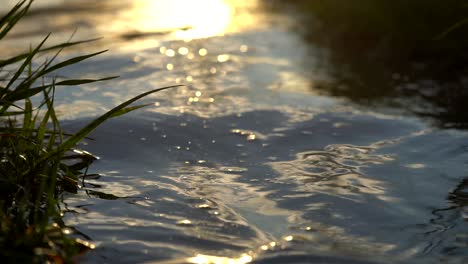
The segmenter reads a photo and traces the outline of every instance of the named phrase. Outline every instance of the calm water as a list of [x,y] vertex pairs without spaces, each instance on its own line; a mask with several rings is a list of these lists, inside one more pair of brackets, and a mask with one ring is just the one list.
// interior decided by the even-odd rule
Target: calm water
[[467,188],[468,134],[463,130],[432,128],[427,121],[392,108],[359,106],[346,99],[321,95],[314,88],[314,81],[329,80],[328,51],[305,42],[294,30],[298,23],[293,16],[266,11],[261,1],[210,0],[198,1],[98,1],[76,0],[72,1],[38,0],[32,16],[14,32],[10,45],[37,41],[47,31],[55,31],[52,41],[66,38],[78,26],[75,39],[105,37],[96,43],[69,51],[64,56],[110,48],[109,52],[93,60],[60,73],[68,77],[121,75],[118,80],[59,91],[57,100],[60,113],[66,120],[66,131],[75,131],[95,116],[133,95],[162,86],[180,84],[186,86],[156,94],[142,101],[154,102],[154,106],[110,121],[96,131],[80,146],[101,158],[88,171],[98,176],[88,178],[78,193],[64,195],[66,223],[76,229],[76,236],[90,240],[97,245],[96,249],[81,257],[82,263],[463,263],[468,260]]

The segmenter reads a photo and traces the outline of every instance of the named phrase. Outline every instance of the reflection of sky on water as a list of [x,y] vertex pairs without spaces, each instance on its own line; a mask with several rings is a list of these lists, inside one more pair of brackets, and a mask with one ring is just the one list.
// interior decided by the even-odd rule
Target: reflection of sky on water
[[[466,231],[460,218],[444,216],[433,221],[439,213],[436,208],[447,208],[446,196],[464,174],[462,165],[467,150],[456,150],[466,137],[463,133],[426,130],[426,126],[418,121],[362,109],[335,98],[319,96],[309,89],[313,81],[327,77],[317,57],[323,56],[323,50],[305,45],[300,38],[286,28],[290,21],[280,16],[268,15],[259,8],[260,1],[137,1],[101,2],[79,0],[67,2],[68,8],[37,12],[30,21],[41,18],[38,28],[59,29],[57,38],[66,37],[76,25],[81,25],[76,37],[105,36],[104,40],[91,45],[91,49],[112,48],[109,52],[79,66],[62,71],[61,75],[71,77],[86,73],[92,76],[122,75],[118,80],[57,91],[57,110],[65,119],[78,119],[65,126],[66,131],[72,131],[83,124],[83,118],[96,115],[139,93],[165,85],[182,84],[186,86],[153,95],[142,101],[154,103],[145,110],[112,121],[96,131],[82,147],[101,157],[90,170],[102,175],[97,179],[90,179],[77,195],[67,195],[66,204],[77,213],[67,214],[67,223],[94,239],[99,247],[84,259],[90,262],[108,258],[136,262],[181,259],[193,263],[244,263],[266,259],[274,263],[294,261],[290,254],[300,259],[313,260],[314,256],[327,255],[332,263],[341,263],[334,256],[342,256],[348,261],[355,257],[383,261],[390,256],[403,259],[434,254],[453,244],[458,232]],[[36,32],[27,23],[15,34],[18,39],[25,38],[19,31]],[[430,245],[438,240],[439,246]]]
[[[255,109],[263,109],[280,108],[293,114],[299,119],[301,115],[309,116],[307,108],[326,107],[333,107],[332,99],[324,97],[313,96],[302,90],[309,82],[302,77],[294,60],[302,57],[302,50],[293,47],[296,43],[288,41],[289,32],[277,32],[263,32],[212,38],[203,40],[161,42],[157,47],[133,52],[127,51],[116,54],[112,52],[83,65],[87,72],[99,72],[101,76],[119,73],[122,77],[111,82],[85,86],[80,90],[63,90],[65,102],[74,105],[78,99],[84,103],[87,97],[99,102],[99,106],[109,108],[138,93],[162,86],[182,83],[186,86],[150,96],[151,100],[156,102],[155,106],[147,109],[151,111],[172,114],[179,112],[190,112],[207,118]],[[267,40],[274,37],[278,40],[275,46],[270,48]],[[81,114],[75,110],[61,113],[76,117]],[[67,76],[74,76],[75,68],[61,74]],[[299,109],[294,105],[301,105],[304,109]],[[85,106],[82,110],[89,114]],[[259,39],[258,35],[265,37]]]
[[299,180],[301,184],[298,190],[307,193],[314,194],[335,195],[341,198],[351,200],[357,202],[367,202],[360,196],[369,194],[379,199],[390,200],[385,196],[385,183],[368,177],[359,171],[360,167],[368,166],[374,164],[381,164],[393,160],[391,157],[380,155],[370,155],[371,148],[346,145],[328,145],[324,151],[312,151],[296,154],[298,158],[294,161],[288,161],[272,162],[270,166],[283,175],[276,180],[281,181],[286,181],[289,179]]
[[146,32],[179,29],[187,29],[185,30],[179,30],[174,33],[177,38],[188,39],[192,39],[216,36],[224,33],[227,29],[231,21],[234,11],[231,6],[224,1],[216,0],[201,0],[197,1],[177,0],[172,1],[156,0],[151,1],[147,0],[137,0],[132,3],[132,7],[124,11],[118,20],[111,23],[109,30],[120,32],[130,30],[136,30]]
[[[78,222],[70,221],[86,234],[106,241],[96,252],[103,255],[118,244],[123,245],[140,236],[146,252],[141,258],[153,259],[160,248],[172,248],[158,257],[165,258],[203,255],[218,260],[222,255],[237,259],[244,252],[256,260],[281,255],[284,249],[299,254],[322,254],[383,260],[391,253],[394,258],[413,258],[434,241],[442,241],[441,246],[450,244],[452,239],[442,234],[464,228],[461,224],[452,231],[439,230],[439,222],[429,223],[432,213],[426,206],[444,207],[444,198],[453,182],[441,173],[467,157],[465,153],[444,162],[434,163],[436,159],[463,141],[463,134],[448,139],[446,134],[435,134],[430,131],[421,131],[422,126],[407,122],[348,113],[321,113],[300,122],[289,123],[287,116],[275,111],[254,111],[236,115],[205,118],[187,114],[180,116],[145,113],[112,121],[91,136],[96,140],[88,141],[87,149],[101,157],[94,168],[105,175],[93,183],[102,185],[99,191],[122,195],[128,184],[138,192],[113,202],[94,200],[88,208],[114,220],[123,231],[112,241],[105,237],[115,233],[100,225],[92,225],[94,214],[78,216]],[[420,143],[428,139],[448,147],[440,150]],[[195,240],[202,244],[185,244],[177,237],[183,234],[184,239],[206,238],[210,240]],[[419,237],[420,233],[437,231],[426,239]],[[247,133],[262,135],[253,141],[248,139]],[[407,164],[433,164],[425,167]],[[143,236],[135,227],[148,233]],[[106,169],[117,171],[105,174]],[[218,254],[221,247],[225,254]],[[115,182],[107,186],[106,182]]]
[[[255,16],[244,10],[257,8],[258,1],[218,0],[176,0],[172,1],[152,0],[97,1],[79,0],[63,1],[43,0],[36,0],[32,7],[31,15],[25,18],[13,31],[11,35],[17,39],[24,39],[26,42],[22,48],[27,49],[32,38],[38,41],[49,32],[53,32],[50,42],[66,41],[76,29],[75,39],[103,38],[102,43],[107,48],[139,50],[138,49],[154,47],[163,39],[177,39],[186,41],[223,35],[244,30],[250,30],[265,26],[260,15]],[[10,1],[7,5],[0,7],[0,11],[4,12],[17,1]],[[19,42],[17,41],[11,44],[12,48]]]

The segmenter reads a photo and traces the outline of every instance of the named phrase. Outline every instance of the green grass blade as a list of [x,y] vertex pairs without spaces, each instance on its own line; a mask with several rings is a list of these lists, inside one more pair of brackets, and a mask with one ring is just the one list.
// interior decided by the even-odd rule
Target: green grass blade
[[462,20],[449,27],[449,28],[444,31],[436,36],[434,39],[435,40],[440,40],[447,36],[449,34],[453,31],[468,23],[468,18],[466,18]]
[[4,38],[8,33],[16,24],[27,12],[32,4],[33,0],[29,0],[29,3],[25,6],[23,7],[24,3],[26,3],[26,0],[23,0],[14,6],[5,16],[0,19],[0,39]]
[[30,52],[28,57],[25,60],[18,70],[16,71],[14,75],[10,80],[6,87],[6,89],[10,88],[13,83],[23,74],[25,68],[29,65],[31,65],[32,60],[33,58],[38,52],[43,45],[47,40],[49,38],[50,34],[48,34],[42,41],[34,50]]
[[[8,107],[12,106],[16,108],[24,111],[24,108],[21,107],[14,103],[10,101],[2,100],[0,100],[0,106],[4,107],[5,104],[9,106]],[[0,116],[3,115],[4,111],[3,110],[0,114]]]
[[[16,87],[15,91],[9,93],[7,98],[4,100],[10,102],[23,99],[25,97],[34,95],[42,91],[42,88],[46,88],[49,86],[45,86],[35,87],[38,89],[28,89],[37,79],[47,74],[59,69],[78,63],[82,61],[100,54],[106,52],[107,50],[98,52],[82,56],[74,57],[63,62],[57,64],[50,67],[49,66],[53,59],[42,66],[42,69],[39,69],[26,80],[21,83]],[[0,113],[6,110],[8,106],[4,106]],[[78,83],[78,80],[70,80],[70,84],[74,82]],[[66,81],[64,81],[59,85],[65,85]],[[88,82],[85,81],[84,83],[93,82],[89,79]],[[110,78],[117,78],[115,77],[107,77]],[[57,56],[55,54],[54,58]],[[101,79],[105,80],[106,78]]]
[[[38,128],[34,128],[28,129],[17,127],[10,127],[6,128],[4,127],[0,127],[0,136],[3,134],[12,134],[19,135],[19,133],[24,132],[33,133],[37,133],[39,132]],[[44,133],[48,135],[57,135],[60,133],[59,132],[52,130],[45,130],[45,132]],[[63,133],[64,136],[72,136],[71,134]],[[90,138],[86,138],[91,140],[93,140]]]
[[24,114],[24,111],[8,111],[10,112],[5,112],[0,115],[3,117],[8,117],[22,115]]
[[10,11],[1,18],[0,19],[0,27],[3,27],[4,24],[5,26],[8,22],[16,13],[26,1],[27,0],[23,0],[15,5]]
[[[16,101],[21,100],[25,98],[29,98],[37,94],[42,92],[46,89],[50,88],[51,84],[47,85],[44,85],[27,89],[23,89],[17,90],[11,92],[4,98],[4,102],[10,103]],[[62,81],[55,83],[55,86],[74,86],[84,84],[86,84],[114,79],[120,76],[113,76],[99,79],[75,79]]]
[[53,126],[53,130],[58,132],[57,134],[61,143],[63,140],[63,133],[58,119],[55,112],[55,108],[53,107],[55,95],[55,86],[53,83],[51,88],[52,96],[49,95],[49,91],[46,91],[44,94],[45,99],[47,103],[48,110],[50,113],[50,118],[52,122]]
[[113,114],[110,118],[112,118],[120,116],[135,110],[146,107],[154,104],[152,103],[148,103],[150,104],[145,104],[134,106],[124,108],[120,110]]
[[[81,44],[95,41],[101,39],[99,38],[93,38],[95,39],[82,40],[84,41],[69,42],[52,46],[50,47],[44,48],[39,51],[39,53],[46,52],[58,49],[61,49]],[[25,53],[23,53],[4,60],[0,60],[0,68],[20,61],[24,59],[29,56],[29,52]]]
[[48,68],[42,72],[41,71],[41,76],[52,72],[61,68],[75,64],[87,59],[98,55],[103,53],[107,51],[108,50],[104,50],[98,52],[86,55],[80,56],[75,57],[62,62],[54,65],[49,68]]
[[114,108],[109,111],[93,121],[65,141],[53,151],[48,153],[48,154],[41,157],[39,161],[43,161],[53,156],[58,154],[63,153],[67,150],[73,147],[83,138],[97,127],[107,120],[111,118],[129,105],[138,100],[144,97],[154,93],[168,89],[183,86],[181,85],[173,85],[175,86],[170,86],[156,89],[143,93],[128,100]]
[[42,86],[28,89],[23,88],[23,89],[13,91],[6,95],[3,101],[4,102],[8,105],[12,105],[13,102],[21,100],[27,98],[29,98],[45,90],[51,86],[52,85],[46,85]]
[[43,117],[37,128],[37,141],[40,142],[44,142],[45,135],[47,131],[46,128],[47,125],[49,121],[51,112],[50,110],[50,106],[52,106],[52,102],[51,104],[49,97],[47,96],[48,92],[46,91],[44,91],[44,104],[45,104],[47,108]]
[[48,111],[46,111],[37,129],[37,138],[38,142],[43,142],[47,131],[46,128],[46,126],[49,120],[50,116],[50,112]]
[[29,129],[34,128],[34,124],[32,122],[32,104],[30,99],[26,99],[25,102],[25,109],[23,118],[23,122],[22,127],[25,129]]
[[120,77],[118,76],[110,76],[112,77],[107,77],[99,79],[74,79],[57,82],[55,85],[58,86],[65,86],[63,85],[72,86],[84,84],[92,83],[97,82],[110,80],[115,79]]

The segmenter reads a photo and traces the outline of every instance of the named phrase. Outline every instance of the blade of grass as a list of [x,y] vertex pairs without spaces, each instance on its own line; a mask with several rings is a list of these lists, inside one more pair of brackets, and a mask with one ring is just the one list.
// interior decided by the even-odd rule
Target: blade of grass
[[[27,89],[23,89],[18,91],[14,91],[7,95],[4,100],[6,102],[12,102],[20,100],[24,98],[28,98],[40,93],[46,89],[51,87],[50,83],[49,85],[45,85],[31,88]],[[55,83],[55,86],[74,86],[83,84],[87,84],[97,82],[110,80],[120,77],[118,76],[110,76],[112,77],[108,77],[99,79],[75,79],[62,81]]]
[[33,57],[37,54],[40,49],[44,44],[50,36],[50,34],[48,34],[35,49],[30,52],[29,55],[15,73],[13,77],[11,78],[6,87],[6,89],[9,89],[11,86],[18,78],[22,74],[23,74],[25,68],[31,64]]
[[[65,43],[56,45],[50,47],[44,48],[39,51],[39,53],[53,51],[51,50],[61,49],[89,42],[93,42],[102,38],[93,38],[95,39],[90,39],[82,41],[70,42]],[[0,68],[20,61],[24,59],[29,56],[29,52],[25,53],[23,53],[4,60],[0,60]]]
[[[49,95],[50,91],[44,92],[44,95],[47,106],[47,110],[49,111],[51,120],[53,125],[53,131],[56,131],[59,138],[61,144],[63,141],[63,133],[61,128],[60,123],[56,115],[55,110],[53,105],[55,96],[55,87],[54,82],[51,88],[51,90],[52,96]],[[53,144],[55,144],[55,140],[54,138],[54,142],[50,141],[49,144],[48,149],[52,148]]]
[[108,51],[109,50],[104,50],[94,53],[75,57],[62,62],[48,68],[42,72],[41,71],[41,76],[42,76],[57,70],[61,68],[75,64],[87,59],[98,55]]
[[18,3],[6,14],[1,18],[0,19],[0,25],[4,25],[7,24],[11,17],[13,17],[16,13],[26,1],[27,0],[23,0]]
[[[34,128],[34,123],[32,123],[32,105],[31,100],[27,99],[25,99],[25,109],[23,118],[23,122],[22,127],[25,129],[29,129]],[[27,135],[28,133],[24,134]]]
[[33,1],[34,0],[29,0],[29,2],[26,6],[22,7],[26,2],[26,0],[23,0],[14,6],[5,16],[0,19],[0,25],[2,25],[2,27],[0,31],[0,39],[3,39],[8,33],[16,24],[28,11]]
[[5,112],[0,115],[3,117],[7,117],[16,116],[24,114],[24,111],[12,111],[8,112]]
[[468,18],[466,18],[458,22],[451,26],[443,32],[438,35],[433,39],[435,40],[440,40],[447,36],[448,34],[462,26],[468,23]]
[[128,100],[107,112],[98,118],[96,119],[59,145],[57,148],[43,156],[39,160],[39,162],[46,160],[53,156],[63,153],[67,150],[73,147],[83,138],[101,124],[114,116],[120,115],[118,114],[129,105],[138,100],[144,97],[157,92],[172,88],[183,86],[184,85],[175,85],[156,89],[143,93]]
[[[65,67],[73,65],[87,59],[98,55],[107,51],[107,50],[81,56],[77,56],[57,64],[50,66],[52,62],[60,52],[60,49],[50,61],[43,64],[42,69],[38,69],[37,72],[33,73],[27,80],[23,82],[18,85],[16,91],[18,91],[29,88],[37,79],[57,70]],[[40,92],[40,88],[39,90],[35,90],[36,93]],[[2,110],[6,110],[5,105]],[[19,97],[15,95],[15,99]],[[115,78],[114,76],[110,78]]]
[[62,81],[56,83],[55,86],[72,86],[91,83],[97,82],[110,80],[115,79],[120,77],[118,76],[110,76],[112,77],[108,77],[97,79],[74,79]]
[[132,111],[142,108],[152,105],[154,104],[152,103],[147,103],[149,104],[145,104],[129,107],[124,108],[112,115],[110,118],[112,118],[120,116]]
[[[53,59],[59,54],[57,53],[52,60],[44,64],[41,70],[39,70],[33,74],[26,80],[19,84],[14,91],[8,93],[8,97],[6,101],[13,101],[22,99],[25,96],[24,93],[26,90],[26,94],[33,93],[37,94],[37,93],[41,92],[41,89],[37,89],[32,91],[28,91],[30,87],[37,79],[61,68],[67,67],[68,66],[73,65],[82,61],[100,54],[106,52],[107,50],[94,53],[76,57],[74,57],[65,61],[54,65],[49,67],[50,63],[54,60]],[[0,111],[0,114],[6,110],[10,105],[6,104],[8,105],[4,105]],[[117,78],[115,77],[108,77],[111,78]]]
[[[38,142],[44,142],[44,138],[47,131],[46,129],[46,125],[48,124],[50,116],[49,104],[48,100],[45,95],[45,104],[47,108],[43,117],[38,127],[37,128],[37,136]],[[45,91],[44,93],[46,93]]]

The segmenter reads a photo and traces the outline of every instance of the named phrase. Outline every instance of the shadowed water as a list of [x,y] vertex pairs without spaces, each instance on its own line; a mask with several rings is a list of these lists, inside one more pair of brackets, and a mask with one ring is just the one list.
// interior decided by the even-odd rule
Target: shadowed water
[[[466,221],[468,140],[464,130],[434,128],[416,116],[404,115],[392,108],[379,108],[357,105],[345,99],[319,95],[312,88],[316,82],[328,79],[327,50],[307,43],[293,31],[295,20],[288,16],[263,10],[261,0],[247,4],[240,1],[206,1],[220,9],[229,8],[227,26],[219,31],[197,31],[197,25],[205,26],[210,23],[169,23],[144,29],[130,22],[121,28],[129,11],[163,7],[162,1],[144,1],[100,2],[102,10],[86,1],[76,1],[67,6],[51,1],[38,6],[29,21],[41,21],[64,36],[78,21],[84,31],[80,36],[105,35],[104,39],[89,47],[92,50],[110,46],[111,51],[91,61],[60,73],[66,77],[88,73],[92,76],[122,75],[118,80],[58,91],[57,110],[66,120],[64,131],[75,132],[94,116],[136,94],[165,85],[182,84],[186,86],[154,95],[144,101],[155,103],[146,109],[111,120],[95,131],[79,146],[100,157],[91,167],[81,189],[75,194],[67,193],[64,198],[65,220],[78,236],[96,243],[96,249],[80,257],[82,263],[411,263],[462,263],[467,259],[468,229]],[[36,38],[41,30],[28,32],[19,29],[11,39]],[[63,25],[56,25],[47,14],[67,18]]]

